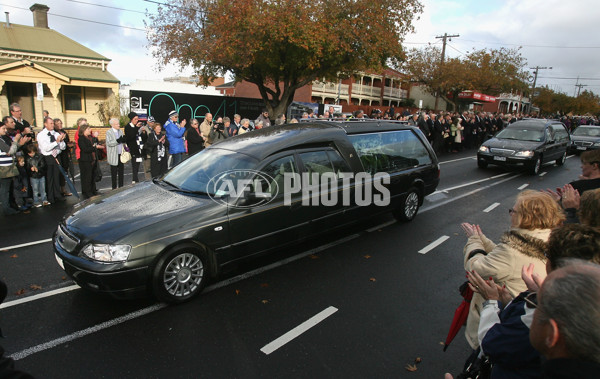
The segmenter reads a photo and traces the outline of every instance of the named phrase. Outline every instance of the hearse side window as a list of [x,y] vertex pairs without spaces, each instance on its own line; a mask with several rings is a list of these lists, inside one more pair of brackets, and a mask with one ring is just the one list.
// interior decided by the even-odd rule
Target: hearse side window
[[325,173],[335,173],[333,166],[330,160],[326,151],[313,151],[311,152],[300,153],[299,155],[306,169],[309,174],[309,184],[312,184],[312,173],[318,173],[320,177]]
[[569,138],[568,133],[562,125],[553,125],[552,128],[554,129],[556,142],[564,142],[568,141]]
[[373,174],[380,172],[392,172],[410,168],[415,166],[429,164],[432,162],[429,153],[419,138],[410,130],[397,131],[352,135],[348,136],[357,151],[366,173],[367,172]]
[[265,183],[262,177],[258,182],[262,186],[261,190],[266,193],[270,192],[273,196],[277,193],[278,196],[283,196],[284,192],[284,174],[295,174],[299,172],[293,156],[289,155],[275,160],[263,167],[260,171],[266,174],[272,179],[271,183]]
[[338,151],[332,150],[330,150],[326,152],[331,162],[333,166],[334,170],[337,176],[340,172],[351,172],[351,170],[347,164],[347,163],[340,155]]

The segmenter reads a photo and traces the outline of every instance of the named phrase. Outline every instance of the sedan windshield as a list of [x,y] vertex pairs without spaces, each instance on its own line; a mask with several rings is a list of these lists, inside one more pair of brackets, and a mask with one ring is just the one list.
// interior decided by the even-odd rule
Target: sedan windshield
[[600,127],[596,128],[592,127],[580,127],[576,129],[575,129],[572,134],[574,136],[581,136],[596,137],[600,137]]
[[[209,181],[214,177],[231,170],[241,170],[252,169],[256,167],[258,162],[252,157],[239,153],[227,150],[213,148],[201,151],[183,162],[171,170],[163,179],[163,181],[174,187],[187,192],[208,193]],[[213,192],[208,194],[214,195]]]
[[540,142],[544,140],[544,130],[537,128],[510,128],[510,127],[503,130],[496,135],[497,138],[514,140],[529,141]]

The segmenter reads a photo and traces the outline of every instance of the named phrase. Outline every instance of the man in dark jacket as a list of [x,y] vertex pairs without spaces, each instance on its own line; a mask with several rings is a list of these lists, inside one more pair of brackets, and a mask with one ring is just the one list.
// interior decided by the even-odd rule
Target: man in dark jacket
[[131,122],[125,126],[125,138],[127,146],[132,157],[131,161],[132,165],[132,185],[139,181],[138,176],[139,167],[142,162],[142,156],[141,152],[143,147],[142,137],[141,133],[146,131],[140,127],[143,125],[139,121],[138,115],[134,112],[130,112],[128,116]]

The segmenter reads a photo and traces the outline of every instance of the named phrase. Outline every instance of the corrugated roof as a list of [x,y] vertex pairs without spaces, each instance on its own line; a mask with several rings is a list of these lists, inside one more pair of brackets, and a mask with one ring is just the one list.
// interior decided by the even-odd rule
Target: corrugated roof
[[[119,83],[120,81],[108,71],[103,71],[99,68],[65,64],[41,62],[34,62],[34,66],[40,66],[67,77],[73,80],[82,80]],[[16,60],[0,59],[0,66],[10,63],[18,61]]]
[[0,22],[0,48],[24,52],[48,54],[59,55],[69,57],[96,59],[109,61],[111,60],[52,29],[28,26],[10,23],[10,27],[6,27],[6,22]]

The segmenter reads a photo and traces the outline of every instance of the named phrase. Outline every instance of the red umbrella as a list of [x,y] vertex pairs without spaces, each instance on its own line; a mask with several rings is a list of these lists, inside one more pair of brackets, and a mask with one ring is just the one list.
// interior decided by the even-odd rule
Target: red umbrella
[[463,300],[458,307],[455,312],[447,337],[444,346],[443,351],[445,352],[451,342],[457,334],[458,332],[466,322],[468,315],[473,292],[468,285],[469,281],[467,281],[460,286],[459,290],[463,299]]

